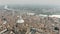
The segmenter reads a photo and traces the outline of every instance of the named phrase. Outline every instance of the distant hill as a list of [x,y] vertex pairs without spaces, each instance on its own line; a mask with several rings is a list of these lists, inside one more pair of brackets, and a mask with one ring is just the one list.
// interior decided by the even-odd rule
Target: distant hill
[[[42,13],[40,14],[59,14],[60,12],[60,8],[56,8],[59,6],[49,5],[24,5],[14,4],[12,5],[8,5],[8,8],[16,10],[21,10],[23,12],[33,12],[38,14]],[[2,7],[0,4],[0,9],[4,9],[4,4]],[[54,10],[54,8],[55,8],[55,9]],[[50,11],[49,12],[49,10],[50,10]]]

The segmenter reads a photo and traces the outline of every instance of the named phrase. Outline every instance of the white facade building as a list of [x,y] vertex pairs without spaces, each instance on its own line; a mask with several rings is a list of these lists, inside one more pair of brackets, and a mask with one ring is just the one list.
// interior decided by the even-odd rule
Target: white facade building
[[51,15],[48,17],[53,17],[60,18],[60,15]]
[[24,21],[22,17],[20,16],[18,20],[17,19],[17,23],[24,23]]

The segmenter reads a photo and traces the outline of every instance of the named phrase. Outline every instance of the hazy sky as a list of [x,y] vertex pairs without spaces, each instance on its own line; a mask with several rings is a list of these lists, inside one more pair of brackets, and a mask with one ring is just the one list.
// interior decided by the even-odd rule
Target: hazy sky
[[54,5],[52,4],[56,5],[60,5],[60,0],[0,0],[0,4],[43,4],[43,5],[45,4]]

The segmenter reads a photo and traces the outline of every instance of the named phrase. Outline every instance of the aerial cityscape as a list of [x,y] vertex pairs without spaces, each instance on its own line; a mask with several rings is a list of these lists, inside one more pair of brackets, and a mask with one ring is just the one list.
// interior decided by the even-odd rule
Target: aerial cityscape
[[[41,1],[41,0],[26,0],[24,1],[24,0],[10,0],[8,1],[8,0],[5,0],[5,1],[4,0],[0,0],[0,34],[60,34],[60,6],[59,6],[59,1],[56,1],[56,0],[55,1],[54,0],[49,0],[49,1],[47,0],[45,1],[43,0]],[[45,2],[43,3],[43,2]],[[19,3],[21,3],[19,4]],[[48,2],[47,1],[48,1]],[[50,2],[49,2],[50,1]],[[52,1],[52,2],[51,1]],[[53,2],[54,1],[54,2]],[[10,4],[11,3],[11,4]],[[14,4],[15,3],[15,4]],[[54,5],[53,4],[54,4]]]

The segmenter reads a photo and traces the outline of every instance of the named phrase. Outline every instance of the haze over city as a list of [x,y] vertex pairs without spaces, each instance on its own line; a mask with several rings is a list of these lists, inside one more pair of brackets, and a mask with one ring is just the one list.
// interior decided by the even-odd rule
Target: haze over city
[[34,4],[45,5],[60,5],[60,0],[0,0],[0,4],[4,5],[5,4]]

